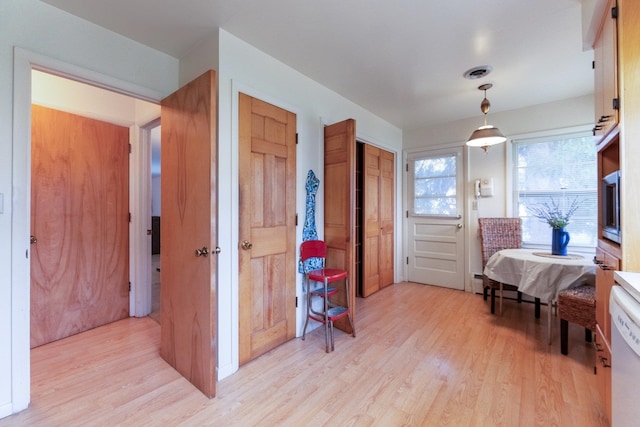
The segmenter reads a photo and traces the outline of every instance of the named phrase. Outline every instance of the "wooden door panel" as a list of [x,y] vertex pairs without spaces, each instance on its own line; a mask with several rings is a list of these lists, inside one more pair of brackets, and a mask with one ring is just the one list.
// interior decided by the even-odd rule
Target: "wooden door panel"
[[394,154],[378,148],[365,144],[364,149],[364,180],[363,184],[364,202],[364,219],[363,266],[364,275],[363,279],[362,296],[366,297],[384,287],[393,283],[394,271],[393,265],[394,231]]
[[[351,306],[352,320],[356,322],[356,303],[355,293],[357,282],[354,251],[355,221],[355,163],[356,135],[355,120],[350,119],[324,127],[324,178],[325,182],[324,195],[325,241],[327,245],[326,266],[347,270],[350,282],[349,295]],[[336,322],[336,327],[351,334],[351,327],[347,319],[343,318]],[[346,296],[339,292],[335,302],[346,306]]]
[[127,128],[35,105],[32,108],[32,162],[31,231],[38,241],[31,246],[31,348],[127,317],[129,313],[129,255],[128,190],[129,132]]
[[243,94],[239,94],[239,129],[240,241],[250,242],[251,248],[240,245],[239,262],[239,290],[240,294],[239,333],[239,361],[243,364],[285,342],[295,336],[295,253],[295,192],[296,158],[295,154],[296,116],[292,113]]
[[374,147],[365,143],[364,148],[364,158],[363,171],[364,175],[363,190],[364,199],[363,204],[363,214],[364,234],[362,254],[363,269],[362,288],[362,296],[367,297],[380,289],[379,262],[380,215],[380,187],[381,179],[380,156],[380,149]]
[[161,105],[162,161],[161,244],[161,356],[209,398],[215,396],[217,353],[216,341],[217,323],[216,278],[217,260],[215,255],[206,256],[195,256],[196,250],[205,247],[210,251],[217,246],[217,187],[216,176],[217,158],[216,101],[216,73],[210,70],[163,100]]
[[381,169],[380,194],[379,202],[380,228],[379,260],[380,264],[380,287],[383,288],[394,283],[394,247],[395,241],[394,237],[395,223],[394,217],[395,207],[394,189],[395,185],[395,157],[393,153],[381,149],[380,165]]

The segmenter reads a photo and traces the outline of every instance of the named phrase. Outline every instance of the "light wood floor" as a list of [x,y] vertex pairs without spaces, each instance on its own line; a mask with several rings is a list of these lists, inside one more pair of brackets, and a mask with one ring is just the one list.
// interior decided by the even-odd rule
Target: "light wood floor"
[[357,338],[336,331],[336,352],[325,354],[323,330],[314,330],[305,341],[296,338],[240,368],[239,372],[219,382],[217,397],[209,401],[158,356],[160,326],[149,318],[127,319],[32,350],[32,402],[28,410],[0,421],[0,426],[35,425],[39,426],[104,425],[151,426],[325,426],[561,426],[582,427],[606,425],[593,374],[594,350],[584,342],[584,330],[573,324],[570,328],[569,357],[559,354],[559,321],[554,317],[553,345],[546,345],[545,306],[540,320],[534,320],[533,305],[506,302],[503,317],[493,316],[481,296],[429,286],[406,283],[391,286],[366,299],[358,299]]

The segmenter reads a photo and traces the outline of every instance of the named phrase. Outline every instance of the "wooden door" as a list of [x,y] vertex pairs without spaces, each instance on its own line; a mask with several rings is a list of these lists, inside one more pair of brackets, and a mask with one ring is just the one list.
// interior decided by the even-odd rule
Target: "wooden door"
[[239,231],[240,242],[239,247],[239,363],[243,364],[295,337],[296,315],[295,269],[296,265],[295,231],[296,171],[296,116],[292,113],[244,94],[239,94],[239,186],[240,190]]
[[362,296],[367,297],[380,289],[380,240],[381,232],[380,209],[381,163],[380,149],[364,143],[363,176],[363,206],[362,219],[363,227],[362,254],[362,272],[363,276],[361,280]]
[[[326,266],[348,270],[350,287],[349,288],[352,318],[356,323],[356,285],[358,281],[356,274],[354,250],[356,229],[355,224],[355,181],[356,166],[355,161],[356,139],[356,123],[352,118],[345,121],[326,126],[324,130],[324,195],[325,241],[327,245]],[[348,333],[352,332],[348,319],[344,318],[336,322],[335,326]],[[346,296],[340,293],[336,302],[341,305],[346,305]]]
[[394,247],[394,158],[394,154],[364,143],[363,180],[363,222],[364,226],[362,248],[363,275],[362,282],[362,296],[367,297],[380,289],[393,283],[394,273],[393,265]]
[[129,316],[129,173],[129,130],[123,127],[35,105],[32,108],[31,233],[35,240],[31,247],[31,348],[124,318]]
[[380,157],[381,175],[379,204],[380,227],[379,262],[380,287],[383,288],[394,283],[394,250],[395,240],[394,236],[395,224],[394,214],[395,210],[395,157],[393,153],[384,150],[380,150]]
[[161,240],[161,356],[209,398],[215,395],[217,352],[217,298],[217,258],[214,252],[217,240],[217,184],[216,75],[214,71],[208,71],[163,100],[161,104],[161,170]]

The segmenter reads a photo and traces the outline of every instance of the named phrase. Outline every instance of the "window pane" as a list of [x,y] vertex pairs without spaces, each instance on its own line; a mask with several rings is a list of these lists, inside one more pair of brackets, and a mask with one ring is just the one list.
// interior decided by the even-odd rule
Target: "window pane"
[[456,155],[447,155],[447,156],[418,159],[413,161],[414,174],[413,209],[413,213],[419,215],[455,215],[458,211],[456,203]]
[[595,145],[591,136],[586,134],[575,134],[531,140],[514,141],[514,204],[518,214],[523,220],[523,243],[551,245],[551,227],[545,222],[533,216],[529,208],[553,203],[557,204],[561,212],[565,213],[570,208],[572,201],[577,200],[579,204],[577,209],[571,217],[567,230],[570,234],[570,246],[596,247],[597,240],[597,158]]

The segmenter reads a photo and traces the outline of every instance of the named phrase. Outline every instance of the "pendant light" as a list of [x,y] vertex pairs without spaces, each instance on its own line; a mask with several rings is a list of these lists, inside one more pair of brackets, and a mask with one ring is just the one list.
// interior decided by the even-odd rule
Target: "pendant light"
[[484,125],[475,130],[470,137],[466,144],[471,147],[479,147],[483,149],[486,154],[489,146],[505,142],[506,138],[500,131],[498,128],[487,124],[487,114],[490,108],[490,103],[486,96],[486,91],[493,86],[490,82],[479,86],[478,89],[484,91],[484,98],[481,103],[481,110],[484,116]]

